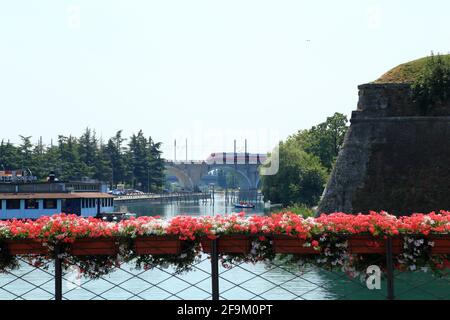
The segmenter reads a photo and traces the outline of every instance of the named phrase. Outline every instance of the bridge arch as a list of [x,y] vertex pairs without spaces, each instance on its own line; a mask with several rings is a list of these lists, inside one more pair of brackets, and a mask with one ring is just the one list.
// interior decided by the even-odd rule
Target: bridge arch
[[238,183],[239,187],[243,190],[248,190],[252,188],[253,188],[253,186],[247,174],[233,166],[215,165],[211,165],[208,172],[210,172],[214,170],[222,170],[226,172],[226,173],[229,172],[237,174],[238,178]]
[[190,176],[184,171],[172,166],[167,166],[166,164],[165,170],[166,174],[176,177],[182,187],[186,189],[194,190],[194,184]]

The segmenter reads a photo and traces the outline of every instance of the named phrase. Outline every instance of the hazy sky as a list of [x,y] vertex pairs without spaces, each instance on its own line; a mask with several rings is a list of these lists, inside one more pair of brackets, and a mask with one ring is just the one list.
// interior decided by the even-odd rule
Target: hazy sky
[[350,115],[357,102],[357,85],[372,81],[389,69],[401,63],[427,55],[432,51],[446,53],[450,51],[450,4],[449,0],[411,1],[364,1],[358,0],[326,1],[198,0],[120,1],[60,1],[14,1],[0,0],[0,138],[18,142],[18,134],[31,135],[35,141],[41,136],[47,144],[59,134],[79,136],[88,125],[106,140],[121,128],[126,136],[141,130],[164,144],[165,157],[173,158],[173,139],[178,138],[178,158],[185,158],[184,139],[188,138],[188,158],[204,159],[212,151],[233,151],[233,139],[238,139],[238,148],[242,150],[244,137],[248,137],[249,151],[268,151],[277,140],[318,123],[336,111]]

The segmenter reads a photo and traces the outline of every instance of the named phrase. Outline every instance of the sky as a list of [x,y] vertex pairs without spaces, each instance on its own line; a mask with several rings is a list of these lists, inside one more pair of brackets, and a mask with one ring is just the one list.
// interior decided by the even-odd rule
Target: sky
[[47,145],[60,134],[78,136],[89,126],[105,141],[120,129],[126,137],[142,129],[146,135],[163,143],[164,158],[175,158],[174,140],[177,139],[176,160],[186,158],[186,138],[188,159],[203,160],[212,152],[232,151],[235,138],[238,151],[242,151],[247,137],[249,152],[268,152],[278,141],[321,122],[338,111],[350,117],[357,104],[359,84],[371,82],[396,65],[428,55],[431,51],[445,53],[450,52],[450,2],[446,0],[414,1],[409,0],[379,1],[344,0],[340,1],[236,0],[219,1],[211,0],[118,1],[108,0],[64,1],[0,0],[0,138],[16,143],[20,141],[19,135],[30,136],[36,142],[40,136]]

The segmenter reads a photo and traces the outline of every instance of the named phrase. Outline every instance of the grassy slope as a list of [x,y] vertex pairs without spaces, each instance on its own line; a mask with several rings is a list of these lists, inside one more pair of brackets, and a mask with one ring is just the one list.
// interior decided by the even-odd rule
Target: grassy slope
[[[419,74],[426,64],[428,59],[431,57],[426,57],[417,60],[402,64],[389,71],[373,83],[413,83],[416,79]],[[448,55],[443,55],[444,59],[446,59],[450,64],[450,54]]]

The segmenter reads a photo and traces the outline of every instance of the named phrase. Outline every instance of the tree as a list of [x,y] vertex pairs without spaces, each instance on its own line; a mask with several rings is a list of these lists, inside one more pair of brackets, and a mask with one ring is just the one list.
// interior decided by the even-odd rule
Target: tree
[[102,143],[96,152],[94,165],[95,175],[94,173],[94,178],[100,181],[107,182],[111,185],[112,183],[113,172],[110,159],[108,154],[106,151],[106,145],[105,147]]
[[80,159],[77,142],[76,138],[70,136],[68,137],[60,135],[58,138],[58,144],[60,160],[60,164],[57,173],[61,180],[76,180],[87,176],[91,171],[87,167]]
[[148,150],[148,185],[147,183],[148,192],[160,192],[163,188],[165,177],[164,172],[165,168],[164,161],[161,156],[162,152],[160,149],[162,144],[161,142],[155,143],[151,137],[149,137],[147,146]]
[[51,171],[55,172],[56,173],[62,172],[61,161],[61,157],[60,150],[59,146],[49,145],[51,146],[47,147],[43,156],[43,162],[41,163],[39,172],[43,173],[41,174],[43,175],[37,175],[38,178],[42,179],[46,178]]
[[126,139],[122,138],[122,131],[118,131],[115,136],[109,139],[107,145],[103,144],[102,139],[98,140],[94,130],[87,128],[78,139],[72,136],[59,135],[57,146],[52,145],[45,147],[41,139],[34,145],[29,136],[20,136],[22,142],[17,147],[9,142],[5,143],[2,139],[0,146],[0,170],[7,169],[30,169],[39,180],[44,180],[48,175],[50,171],[54,171],[60,180],[77,180],[84,177],[92,178],[104,182],[108,182],[112,185],[123,183],[134,186],[138,185],[144,190],[151,192],[160,192],[164,183],[164,173],[165,165],[161,155],[161,143],[153,141],[151,137],[145,138],[142,130],[136,135],[132,135],[128,150],[123,144]]
[[333,116],[328,117],[326,121],[308,130],[303,130],[292,136],[290,138],[295,140],[300,148],[318,157],[323,165],[330,171],[332,168],[337,157],[344,140],[345,135],[348,129],[347,124],[348,121],[346,116],[336,112]]
[[277,174],[273,176],[262,176],[262,190],[265,198],[273,202],[280,203],[286,206],[299,204],[302,205],[313,206],[317,204],[323,191],[327,179],[337,157],[347,131],[347,116],[336,112],[333,116],[327,118],[326,121],[317,125],[308,130],[300,130],[298,133],[291,136],[284,142],[280,144],[279,153],[279,170]]
[[416,81],[412,86],[414,100],[419,106],[422,115],[427,115],[428,111],[432,106],[449,101],[450,97],[450,63],[439,54],[435,56],[433,53],[427,61],[426,65]]
[[30,166],[30,168],[33,174],[37,177],[44,177],[48,175],[49,171],[47,171],[45,163],[45,154],[46,152],[44,144],[43,146],[42,138],[40,138],[38,142],[33,148],[32,154],[31,159],[32,157],[32,163]]
[[31,136],[27,136],[27,137],[20,135],[22,142],[19,146],[18,149],[20,157],[20,168],[24,169],[29,167],[32,166],[32,152],[33,146],[31,142]]
[[122,183],[126,181],[128,176],[125,161],[123,142],[127,139],[122,139],[122,132],[120,129],[115,136],[109,139],[104,151],[108,157],[112,168],[111,176],[112,185],[115,186],[119,183]]
[[0,145],[0,168],[1,170],[6,169],[17,169],[20,157],[18,149],[8,141],[8,142],[5,143],[3,139]]
[[309,206],[313,206],[317,204],[323,191],[324,186],[327,178],[327,170],[322,165],[318,157],[314,155],[310,154],[298,147],[298,145],[295,139],[288,139],[288,141],[280,143],[279,154],[279,170],[277,174],[272,176],[262,176],[262,190],[264,197],[274,203],[280,203],[285,206],[297,204],[303,204]]
[[134,133],[130,139],[129,147],[129,151],[131,163],[132,168],[133,180],[132,184],[134,188],[147,189],[148,178],[147,165],[148,158],[147,157],[147,141],[143,134],[141,129],[136,136]]

